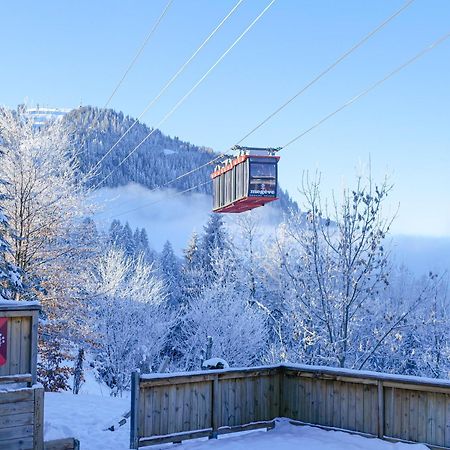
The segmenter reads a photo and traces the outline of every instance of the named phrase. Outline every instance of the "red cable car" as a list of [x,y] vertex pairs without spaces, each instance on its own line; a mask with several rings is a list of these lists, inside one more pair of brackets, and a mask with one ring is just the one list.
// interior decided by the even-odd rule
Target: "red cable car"
[[267,203],[277,200],[277,165],[280,157],[275,155],[277,149],[235,147],[233,148],[242,151],[238,157],[225,161],[222,165],[217,167],[211,175],[213,182],[213,211],[219,213],[239,213],[263,206]]

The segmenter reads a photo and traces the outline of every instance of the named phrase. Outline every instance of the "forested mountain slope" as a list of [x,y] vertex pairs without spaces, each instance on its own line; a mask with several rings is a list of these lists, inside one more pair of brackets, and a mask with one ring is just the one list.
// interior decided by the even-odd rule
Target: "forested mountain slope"
[[[153,130],[139,121],[126,135],[114,149],[102,162],[98,169],[98,173],[90,182],[94,186],[105,177],[112,173],[110,177],[102,183],[102,187],[115,187],[125,185],[132,182],[138,183],[150,189],[163,185],[178,176],[207,163],[216,156],[212,149],[198,146],[182,141],[177,137],[170,137],[165,135],[157,129],[125,163],[118,167],[119,163]],[[79,158],[81,170],[85,173],[94,166],[120,138],[134,122],[135,119],[110,109],[105,109],[87,106],[74,109],[62,119],[73,132],[73,138],[77,147],[81,149]],[[169,186],[180,190],[189,189],[207,181],[214,165],[207,166],[173,183]],[[280,189],[280,201],[275,206],[284,209],[298,207],[285,192]],[[211,183],[195,188],[194,191],[208,194],[212,194]]]

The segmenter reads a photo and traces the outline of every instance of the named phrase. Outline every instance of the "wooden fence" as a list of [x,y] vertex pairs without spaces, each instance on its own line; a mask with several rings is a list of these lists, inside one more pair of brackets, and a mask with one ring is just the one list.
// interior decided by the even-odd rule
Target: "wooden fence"
[[450,449],[450,381],[428,379],[322,367],[294,365],[280,365],[264,367],[177,374],[132,375],[131,448],[207,436],[214,437],[218,434],[272,426],[275,417],[287,417],[299,423],[344,430],[394,441],[422,442],[436,449]]
[[0,390],[0,450],[12,450],[25,449],[43,450],[43,410],[44,392],[43,388],[34,386],[15,390]]

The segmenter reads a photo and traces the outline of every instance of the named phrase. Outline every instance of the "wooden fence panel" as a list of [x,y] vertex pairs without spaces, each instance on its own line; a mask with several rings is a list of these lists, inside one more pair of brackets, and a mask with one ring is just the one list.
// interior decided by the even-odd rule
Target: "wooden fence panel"
[[185,439],[202,436],[214,437],[219,433],[234,431],[269,425],[276,417],[285,417],[307,424],[331,428],[336,428],[383,438],[424,443],[436,448],[450,448],[450,382],[443,380],[430,380],[384,374],[318,367],[280,365],[261,368],[235,369],[187,374],[143,376],[138,382],[138,394],[134,404],[138,406],[132,416],[132,429],[135,429],[136,439],[131,441],[135,447],[164,442],[178,442]]
[[141,388],[140,396],[141,402],[138,427],[140,436],[151,437],[211,428],[212,414],[212,381],[199,383],[183,383],[181,384],[157,386],[150,388]]
[[385,406],[386,428],[385,435],[391,437],[404,440],[427,443],[435,446],[444,447],[450,447],[450,393],[438,392],[421,391],[416,389],[389,387],[385,387],[384,393],[385,401]]
[[6,449],[11,450],[15,449],[32,450],[42,450],[43,446],[42,424],[43,400],[43,388],[39,387],[33,387],[16,390],[0,390],[0,450]]

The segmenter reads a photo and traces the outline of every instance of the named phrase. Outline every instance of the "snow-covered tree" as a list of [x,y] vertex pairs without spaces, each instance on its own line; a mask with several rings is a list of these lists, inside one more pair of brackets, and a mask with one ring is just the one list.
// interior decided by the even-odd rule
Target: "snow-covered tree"
[[159,260],[159,266],[162,277],[167,290],[167,302],[172,307],[178,306],[181,302],[181,268],[178,260],[169,241],[166,241],[163,247]]
[[318,182],[306,180],[303,190],[306,214],[295,215],[285,229],[287,236],[280,251],[280,261],[290,285],[289,306],[284,317],[285,321],[292,321],[291,351],[298,357],[317,363],[352,367],[362,336],[369,332],[363,318],[375,313],[379,304],[383,301],[383,291],[388,283],[387,256],[384,247],[384,240],[392,221],[383,217],[382,205],[390,189],[386,182],[376,186],[370,179],[365,185],[362,179],[358,178],[355,190],[344,190],[342,204],[334,203],[332,212],[322,205]]
[[[0,193],[3,197],[3,206],[5,214],[9,219],[12,232],[8,237],[11,261],[22,271],[27,289],[17,297],[21,299],[39,298],[43,306],[43,312],[46,320],[40,324],[44,329],[42,334],[47,340],[47,350],[58,348],[50,341],[55,338],[64,339],[68,329],[73,328],[67,324],[76,321],[75,311],[82,312],[82,305],[77,305],[75,309],[73,303],[81,284],[77,274],[81,274],[83,266],[79,264],[80,247],[71,239],[77,223],[89,209],[86,202],[87,194],[83,186],[84,179],[79,172],[75,152],[71,145],[69,131],[59,122],[51,123],[45,127],[37,129],[21,115],[3,108],[0,111],[0,177],[4,182],[0,184]],[[54,354],[53,361],[59,360]],[[43,357],[50,353],[45,351]]]
[[135,259],[127,257],[123,250],[112,247],[97,262],[94,275],[97,284],[94,298],[95,310],[93,326],[97,333],[96,367],[100,377],[111,389],[112,395],[121,395],[124,389],[129,387],[131,372],[137,368],[144,368],[148,371],[157,366],[164,346],[170,317],[163,304],[165,287],[151,266],[145,263],[142,257]]
[[212,337],[212,356],[225,359],[232,366],[248,366],[261,363],[268,348],[267,337],[266,316],[262,310],[252,303],[249,291],[242,289],[242,285],[236,276],[229,273],[235,269],[229,266],[234,262],[226,254],[220,253],[216,250],[211,253],[211,260],[217,277],[215,284],[205,284],[197,297],[191,299],[182,317],[178,339],[177,348],[182,356],[179,366],[185,370],[194,370],[200,368],[202,357],[202,351],[206,344],[208,336]]
[[5,199],[4,195],[0,193],[0,300],[10,300],[15,299],[16,295],[23,288],[22,284],[20,271],[17,266],[11,263],[9,255],[11,251],[10,245],[7,240],[7,235],[11,232],[7,218],[4,214],[2,204]]

